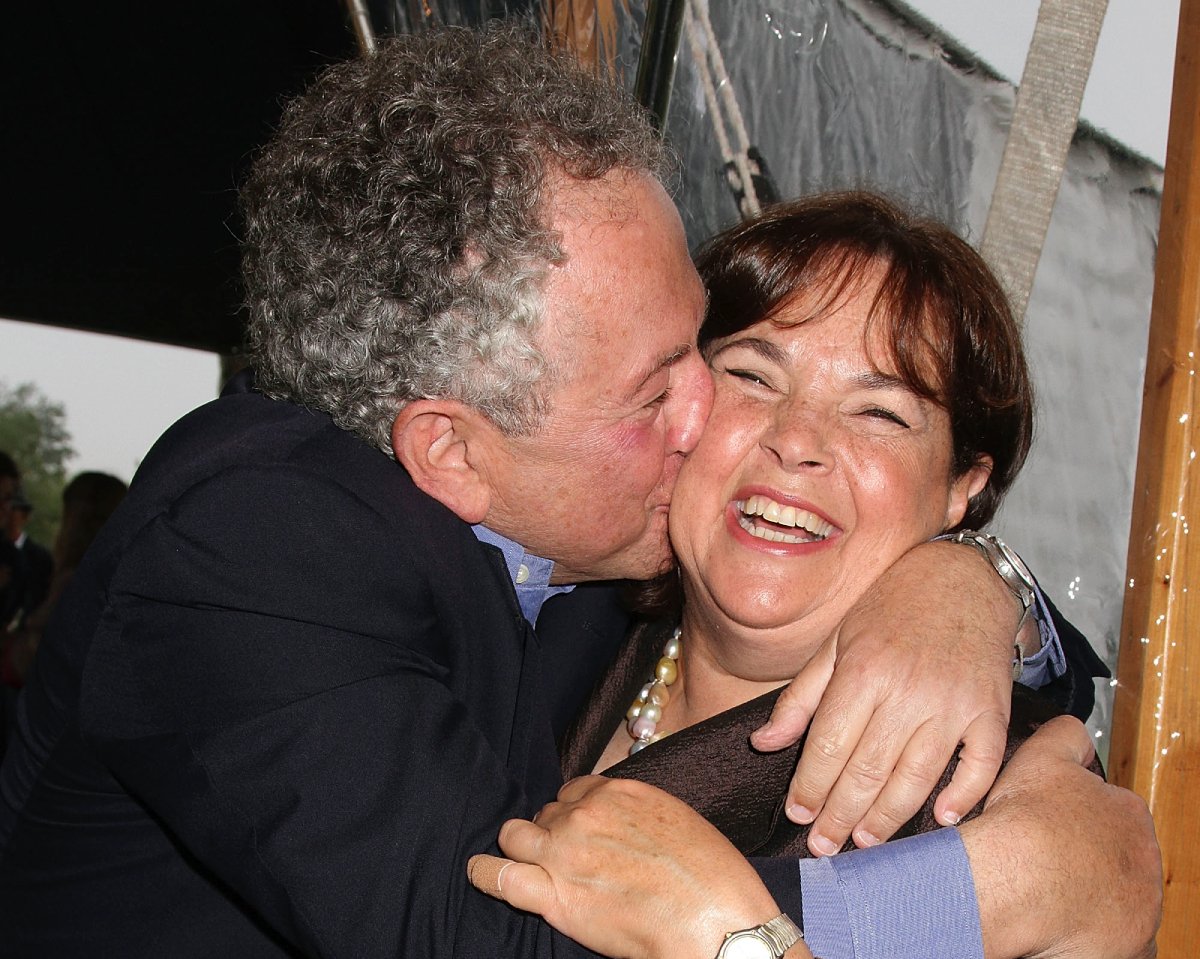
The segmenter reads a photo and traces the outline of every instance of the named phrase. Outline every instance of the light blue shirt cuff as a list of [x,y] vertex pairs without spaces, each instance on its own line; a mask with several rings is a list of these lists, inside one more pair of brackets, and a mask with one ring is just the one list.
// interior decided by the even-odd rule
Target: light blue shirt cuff
[[1041,649],[1035,654],[1024,659],[1022,663],[1022,672],[1018,680],[1021,684],[1033,689],[1039,689],[1066,673],[1067,666],[1059,635],[1048,610],[1041,588],[1038,586],[1035,591],[1035,603],[1034,614],[1041,640]]
[[805,940],[814,956],[824,959],[983,959],[983,946],[978,904],[964,845],[957,830],[950,827],[829,858],[800,860]]

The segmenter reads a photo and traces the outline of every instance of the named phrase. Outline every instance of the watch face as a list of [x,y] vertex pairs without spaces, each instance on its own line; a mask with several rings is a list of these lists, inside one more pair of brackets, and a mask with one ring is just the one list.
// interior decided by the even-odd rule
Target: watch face
[[763,938],[753,931],[741,931],[734,934],[727,939],[718,955],[718,959],[776,959],[773,949]]

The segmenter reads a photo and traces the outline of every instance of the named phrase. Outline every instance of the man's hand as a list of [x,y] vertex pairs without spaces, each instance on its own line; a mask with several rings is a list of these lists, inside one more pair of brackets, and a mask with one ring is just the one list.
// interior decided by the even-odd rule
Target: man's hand
[[839,629],[782,694],[769,723],[751,737],[754,747],[770,751],[792,744],[808,726],[808,738],[789,791],[788,816],[799,823],[814,822],[808,846],[821,856],[835,852],[851,833],[859,846],[868,846],[887,839],[922,806],[960,743],[964,746],[952,781],[936,800],[935,814],[942,824],[954,824],[986,794],[1002,762],[1011,701],[1013,643],[1020,614],[1019,603],[978,551],[945,541],[919,545],[895,563],[847,615]]
[[1093,755],[1091,739],[1079,721],[1063,716],[1046,724],[1015,753],[991,792],[982,815],[960,827],[978,893],[986,959],[1022,956],[1092,959],[1146,959],[1155,955],[1154,937],[1162,912],[1162,865],[1148,806],[1135,793],[1110,785],[1083,767]]
[[[509,820],[502,828],[498,842],[513,864],[488,856],[473,856],[467,875],[478,888],[521,909],[539,914],[559,931],[603,955],[636,959],[714,958],[727,932],[765,923],[780,911],[753,868],[715,828],[682,802],[648,784],[593,776],[572,780],[559,792],[559,801],[546,806],[533,821]],[[788,959],[812,959],[802,942],[787,952]]]

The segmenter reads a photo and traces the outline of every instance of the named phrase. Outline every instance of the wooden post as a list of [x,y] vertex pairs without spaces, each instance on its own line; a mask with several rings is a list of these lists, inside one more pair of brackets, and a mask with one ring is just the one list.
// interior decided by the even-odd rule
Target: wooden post
[[1159,959],[1184,959],[1195,955],[1200,941],[1200,819],[1193,790],[1200,789],[1200,524],[1193,538],[1189,524],[1200,521],[1200,431],[1196,420],[1200,341],[1200,0],[1182,0],[1142,413],[1110,760],[1112,780],[1136,791],[1149,802],[1163,854],[1165,886],[1164,922],[1158,937]]

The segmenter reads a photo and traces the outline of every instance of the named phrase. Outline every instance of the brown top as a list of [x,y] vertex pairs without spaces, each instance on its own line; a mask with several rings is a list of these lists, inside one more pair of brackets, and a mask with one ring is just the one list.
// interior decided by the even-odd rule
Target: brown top
[[[668,736],[602,772],[606,776],[635,779],[655,785],[688,803],[716,826],[745,855],[810,855],[806,845],[808,827],[794,824],[783,813],[786,790],[804,742],[775,753],[761,753],[749,747],[749,733],[765,723],[781,690],[776,690]],[[662,621],[637,625],[564,739],[560,751],[565,779],[591,773],[631,702],[647,680],[675,624]],[[1042,723],[1061,713],[1052,703],[1025,687],[1014,684],[1012,713],[1005,759]],[[931,796],[919,812],[896,833],[895,839],[937,829]],[[958,761],[956,756],[943,774],[934,795],[947,785]],[[972,818],[982,810],[981,803],[964,818]],[[1096,761],[1092,770],[1103,773]]]

